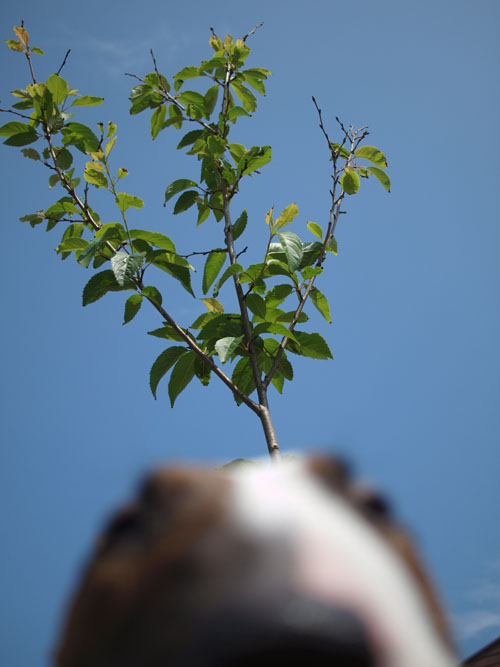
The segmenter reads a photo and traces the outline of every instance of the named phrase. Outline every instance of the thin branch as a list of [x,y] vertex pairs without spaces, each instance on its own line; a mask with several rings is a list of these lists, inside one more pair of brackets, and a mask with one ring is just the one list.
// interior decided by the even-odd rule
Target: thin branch
[[256,32],[257,29],[261,27],[264,23],[264,21],[262,21],[254,27],[250,32],[245,35],[242,39],[243,42],[246,42],[247,38],[249,37]]
[[71,51],[71,49],[68,49],[64,57],[63,61],[56,74],[59,75],[64,66],[69,55]]
[[200,255],[204,256],[208,255],[212,253],[227,253],[227,249],[226,248],[222,249],[220,248],[216,248],[218,249],[214,249],[207,251],[194,251],[188,254],[184,255],[179,255],[182,257],[187,259],[188,258],[195,255]]
[[9,109],[6,109],[0,108],[0,112],[9,113],[16,115],[25,119],[31,120],[31,117]]

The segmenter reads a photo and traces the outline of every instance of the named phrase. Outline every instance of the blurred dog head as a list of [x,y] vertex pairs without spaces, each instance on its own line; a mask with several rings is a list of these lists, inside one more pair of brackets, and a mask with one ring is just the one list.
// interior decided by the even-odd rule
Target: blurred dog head
[[57,667],[246,667],[269,658],[274,664],[351,667],[450,667],[455,665],[444,620],[432,589],[405,532],[393,522],[381,497],[354,484],[344,466],[334,460],[316,459],[305,463],[259,464],[238,467],[225,473],[189,468],[160,470],[145,482],[136,501],[113,519],[100,542],[71,608],[57,656]]

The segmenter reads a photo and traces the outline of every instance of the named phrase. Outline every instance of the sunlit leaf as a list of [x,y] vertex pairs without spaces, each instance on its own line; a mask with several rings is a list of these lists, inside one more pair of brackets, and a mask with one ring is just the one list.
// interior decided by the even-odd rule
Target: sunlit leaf
[[111,266],[117,282],[122,287],[126,285],[144,262],[145,253],[140,253],[128,254],[122,251],[118,251],[111,258]]
[[325,318],[328,323],[332,322],[329,305],[327,300],[325,296],[314,286],[310,293],[310,297],[313,304],[321,314]]
[[103,102],[104,98],[100,97],[85,95],[87,96],[82,96],[78,97],[72,102],[71,106],[95,106],[99,105]]
[[215,349],[222,363],[224,364],[241,342],[245,336],[242,335],[237,337],[225,337],[218,340],[215,344]]
[[302,260],[303,254],[302,242],[298,236],[291,232],[280,232],[277,236],[284,251],[289,269],[293,272],[300,266]]
[[386,168],[388,166],[387,161],[384,154],[378,149],[376,147],[364,145],[360,147],[355,151],[354,156],[364,158],[372,162],[375,166],[380,167]]
[[118,207],[124,213],[128,208],[132,207],[138,209],[144,207],[144,201],[138,197],[124,193],[118,193],[115,200]]
[[373,174],[387,191],[390,192],[390,185],[391,187],[390,179],[386,172],[379,168],[370,166],[366,169]]
[[345,193],[349,195],[355,194],[359,190],[360,184],[360,180],[358,175],[355,170],[351,169],[344,171],[340,180],[341,186]]
[[296,204],[292,203],[285,208],[275,222],[276,229],[280,229],[292,222],[294,218],[298,215],[298,208]]
[[224,308],[223,306],[217,299],[213,298],[204,298],[202,299],[201,299],[206,306],[209,311],[224,313]]

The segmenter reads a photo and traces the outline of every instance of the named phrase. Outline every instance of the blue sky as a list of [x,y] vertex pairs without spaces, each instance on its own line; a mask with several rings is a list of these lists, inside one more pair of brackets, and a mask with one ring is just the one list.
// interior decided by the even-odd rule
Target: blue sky
[[[370,125],[370,142],[386,152],[393,186],[390,196],[376,183],[363,182],[360,194],[350,198],[338,229],[339,256],[330,260],[319,286],[332,303],[333,325],[313,317],[310,330],[321,331],[333,351],[335,361],[294,360],[295,382],[271,397],[274,422],[283,451],[337,451],[350,458],[359,473],[385,489],[400,516],[416,536],[451,615],[462,656],[470,653],[500,634],[499,427],[499,266],[499,44],[500,6],[496,1],[338,2],[333,0],[179,3],[144,0],[140,3],[37,3],[5,3],[2,14],[3,39],[12,39],[11,28],[23,18],[33,41],[47,52],[36,61],[40,79],[57,70],[68,48],[73,49],[62,74],[84,94],[105,96],[105,104],[80,115],[83,123],[112,120],[119,126],[114,163],[131,171],[123,189],[146,200],[146,207],[133,216],[133,226],[154,229],[173,237],[181,253],[212,248],[220,227],[209,221],[197,230],[191,215],[172,216],[172,207],[162,208],[164,187],[176,178],[197,176],[197,164],[174,149],[180,135],[166,130],[152,143],[147,115],[129,116],[127,98],[133,81],[122,73],[146,74],[151,68],[148,50],[153,47],[162,72],[168,76],[209,56],[209,28],[238,37],[262,20],[265,24],[251,39],[251,64],[274,72],[255,116],[236,125],[234,141],[273,146],[273,162],[247,183],[234,206],[249,210],[247,260],[256,262],[266,243],[265,211],[296,202],[300,212],[291,230],[307,237],[306,220],[325,223],[328,213],[329,163],[310,95],[316,95],[332,135],[337,114],[346,124]],[[142,473],[158,463],[182,460],[216,462],[266,454],[260,426],[251,411],[236,407],[227,389],[213,380],[209,389],[191,385],[170,409],[165,382],[154,402],[148,386],[149,367],[163,348],[161,341],[144,334],[161,323],[147,308],[128,326],[121,326],[125,296],[117,293],[82,309],[80,292],[91,274],[70,260],[63,263],[53,251],[61,234],[18,223],[18,217],[47,206],[62,194],[48,190],[46,171],[7,145],[1,149],[4,267],[0,476],[2,599],[0,603],[0,664],[37,667],[47,664],[67,600],[97,532],[108,513],[131,492]],[[9,91],[29,83],[24,59],[6,48],[0,51],[2,108],[8,105]],[[201,309],[198,302],[167,282],[169,310],[184,324],[190,324]],[[99,196],[101,217],[114,220],[113,206]]]

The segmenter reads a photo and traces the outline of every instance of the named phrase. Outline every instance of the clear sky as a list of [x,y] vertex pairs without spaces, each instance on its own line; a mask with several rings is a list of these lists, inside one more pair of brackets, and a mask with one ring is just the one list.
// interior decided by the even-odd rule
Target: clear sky
[[[249,209],[248,259],[256,261],[266,242],[265,211],[296,202],[300,212],[291,230],[306,235],[305,221],[325,222],[328,214],[329,163],[310,95],[317,96],[332,135],[337,114],[346,124],[370,125],[370,142],[386,152],[393,186],[389,195],[377,183],[363,182],[360,194],[350,198],[336,234],[340,249],[318,284],[332,305],[333,325],[313,318],[310,330],[320,331],[330,344],[335,361],[295,360],[295,381],[271,399],[274,420],[283,451],[337,451],[348,457],[361,475],[381,485],[418,540],[451,615],[462,656],[470,653],[500,634],[499,333],[499,125],[500,5],[496,0],[342,1],[164,2],[7,2],[2,11],[2,40],[14,37],[10,28],[23,18],[33,41],[47,52],[36,60],[41,79],[57,70],[68,48],[73,49],[62,73],[81,93],[105,96],[105,105],[81,113],[82,123],[112,120],[119,126],[114,165],[130,169],[125,190],[146,200],[146,208],[131,215],[135,227],[153,228],[173,237],[181,253],[211,248],[221,227],[210,221],[197,230],[191,214],[172,217],[172,207],[162,208],[164,187],[176,178],[198,176],[197,165],[174,148],[179,136],[172,128],[151,142],[148,115],[129,116],[127,98],[133,81],[122,73],[146,74],[151,68],[148,50],[153,47],[162,72],[168,76],[209,56],[209,26],[240,37],[262,19],[266,24],[251,38],[251,64],[272,70],[267,93],[254,117],[236,125],[236,142],[273,145],[273,162],[244,187],[235,206]],[[61,235],[17,222],[20,216],[48,206],[63,193],[48,190],[46,171],[8,145],[0,151],[2,182],[3,306],[0,495],[1,538],[0,664],[18,667],[47,666],[65,604],[96,533],[111,509],[128,496],[142,473],[158,463],[179,460],[217,462],[266,454],[259,423],[248,409],[236,407],[227,389],[213,380],[209,389],[193,383],[170,409],[165,382],[155,402],[148,387],[148,370],[164,345],[145,333],[161,324],[147,308],[129,325],[122,327],[124,294],[114,294],[82,309],[81,290],[92,273],[52,252]],[[9,91],[29,83],[23,57],[4,48],[0,52],[2,108],[9,103]],[[166,280],[169,310],[188,325],[201,309],[196,301]],[[101,199],[101,217],[114,220],[114,209]]]

